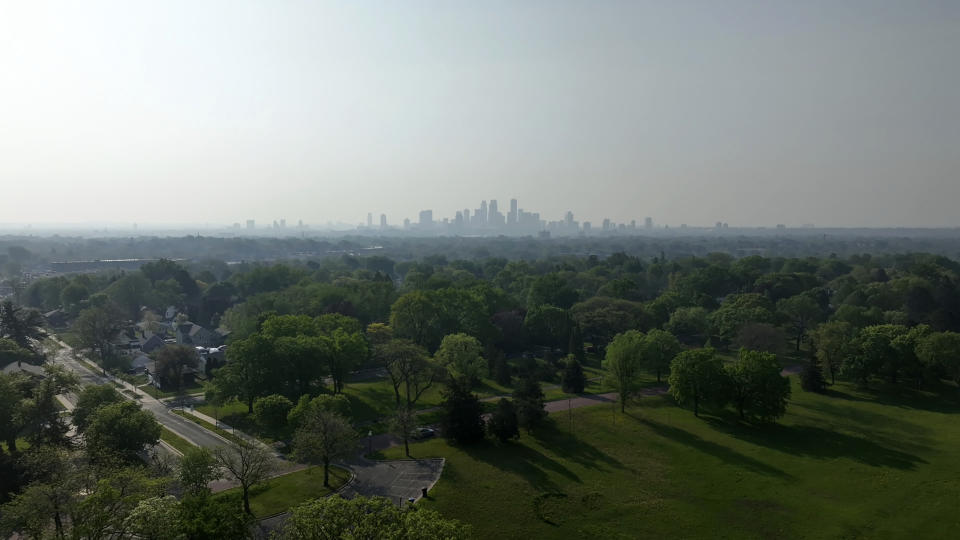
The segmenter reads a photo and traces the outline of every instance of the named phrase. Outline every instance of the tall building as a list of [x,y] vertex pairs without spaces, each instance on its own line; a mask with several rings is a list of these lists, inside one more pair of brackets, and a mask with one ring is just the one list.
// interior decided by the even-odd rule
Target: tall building
[[611,229],[611,222],[609,218],[605,218],[602,223],[602,230],[607,231]]
[[369,212],[368,211],[367,218],[367,228],[372,228],[373,220],[373,214]]
[[380,228],[382,229],[386,229],[387,227],[387,218],[386,214],[381,214],[380,217]]
[[644,220],[644,227],[647,229],[652,229],[653,227],[653,221],[651,217],[646,217]]
[[433,225],[433,215],[432,210],[424,210],[419,212],[419,224],[421,228],[430,227]]
[[281,218],[283,219],[280,219],[280,228],[286,228],[286,222],[285,218]]
[[517,224],[519,215],[518,212],[518,203],[517,199],[513,198],[510,201],[510,213],[507,220],[508,224]]
[[255,229],[255,220],[251,219],[247,219],[249,220],[246,220],[246,228],[249,230]]
[[487,224],[487,219],[488,211],[487,204],[486,200],[482,200],[478,216],[478,225],[483,226]]

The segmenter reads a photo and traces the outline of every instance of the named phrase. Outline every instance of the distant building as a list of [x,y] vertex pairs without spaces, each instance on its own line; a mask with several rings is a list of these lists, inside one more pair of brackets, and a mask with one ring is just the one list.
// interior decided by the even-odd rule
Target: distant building
[[645,217],[644,222],[644,228],[647,229],[652,229],[653,227],[653,221],[651,217]]
[[249,220],[246,220],[246,227],[249,231],[255,228],[255,220],[251,219],[247,219]]
[[367,218],[367,228],[372,228],[373,220],[373,214],[369,212],[368,211]]
[[381,214],[380,217],[380,228],[382,229],[386,229],[388,225],[387,222],[387,218],[386,214]]
[[419,223],[420,227],[431,227],[433,224],[433,214],[432,210],[422,210],[419,214]]

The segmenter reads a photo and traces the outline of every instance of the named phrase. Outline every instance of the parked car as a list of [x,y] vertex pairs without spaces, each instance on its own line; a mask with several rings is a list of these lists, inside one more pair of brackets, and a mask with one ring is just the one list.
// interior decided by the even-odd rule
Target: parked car
[[421,427],[414,430],[413,437],[415,439],[426,439],[432,437],[436,435],[436,431],[434,429],[425,427]]

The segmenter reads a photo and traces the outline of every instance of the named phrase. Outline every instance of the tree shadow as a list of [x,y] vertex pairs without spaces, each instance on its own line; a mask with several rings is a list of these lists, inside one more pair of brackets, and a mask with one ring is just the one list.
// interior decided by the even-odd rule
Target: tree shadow
[[789,426],[774,424],[755,426],[718,418],[706,418],[707,422],[716,429],[738,439],[775,450],[797,456],[819,459],[830,459],[845,458],[867,465],[877,467],[885,467],[908,470],[927,462],[918,456],[889,447],[870,439],[809,425],[797,425]]
[[617,460],[584,440],[566,431],[558,430],[555,424],[551,423],[535,431],[529,435],[541,445],[561,456],[589,469],[601,469],[604,465],[611,468],[624,469],[623,465]]
[[835,399],[857,402],[873,403],[905,409],[912,409],[942,413],[955,413],[960,412],[960,391],[957,387],[939,383],[920,390],[901,385],[884,382],[868,388],[830,387],[823,394]]
[[475,445],[466,445],[461,447],[463,451],[474,459],[488,464],[502,470],[519,476],[525,480],[532,486],[542,491],[558,490],[559,486],[549,477],[549,472],[558,474],[572,481],[580,483],[581,478],[562,464],[552,459],[538,451],[525,445],[513,443],[497,445],[486,441]]
[[666,425],[649,419],[630,417],[652,430],[656,434],[708,454],[729,464],[746,469],[753,472],[785,479],[790,479],[791,475],[782,470],[735,451],[727,447],[704,439],[694,434],[677,427]]

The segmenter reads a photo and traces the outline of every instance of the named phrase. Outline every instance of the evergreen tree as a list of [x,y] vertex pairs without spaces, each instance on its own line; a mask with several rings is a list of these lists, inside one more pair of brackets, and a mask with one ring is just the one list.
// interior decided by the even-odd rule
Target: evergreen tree
[[497,383],[505,386],[509,386],[511,382],[511,374],[510,367],[505,358],[502,355],[497,358],[495,368],[495,379]]
[[821,393],[825,390],[826,383],[821,369],[819,363],[816,359],[811,359],[801,372],[800,376],[801,388],[805,391],[809,391]]
[[484,438],[484,423],[482,417],[482,408],[478,398],[470,390],[469,386],[460,381],[450,381],[448,388],[443,391],[444,399],[442,404],[443,414],[441,422],[441,429],[446,437],[460,444],[468,444],[480,441]]
[[519,428],[518,419],[515,407],[511,401],[505,398],[501,398],[498,403],[497,409],[492,416],[487,426],[490,434],[498,439],[502,442],[506,442],[511,439],[519,438]]
[[562,388],[564,392],[580,394],[584,391],[586,384],[586,378],[581,364],[574,355],[568,356],[562,379]]
[[574,356],[578,362],[582,364],[585,360],[584,344],[581,330],[579,325],[575,324],[571,330],[568,348],[568,352]]
[[537,380],[531,377],[525,378],[514,392],[513,397],[517,410],[518,424],[529,432],[542,423],[547,418],[547,413],[544,409],[544,401],[545,397],[540,384]]

